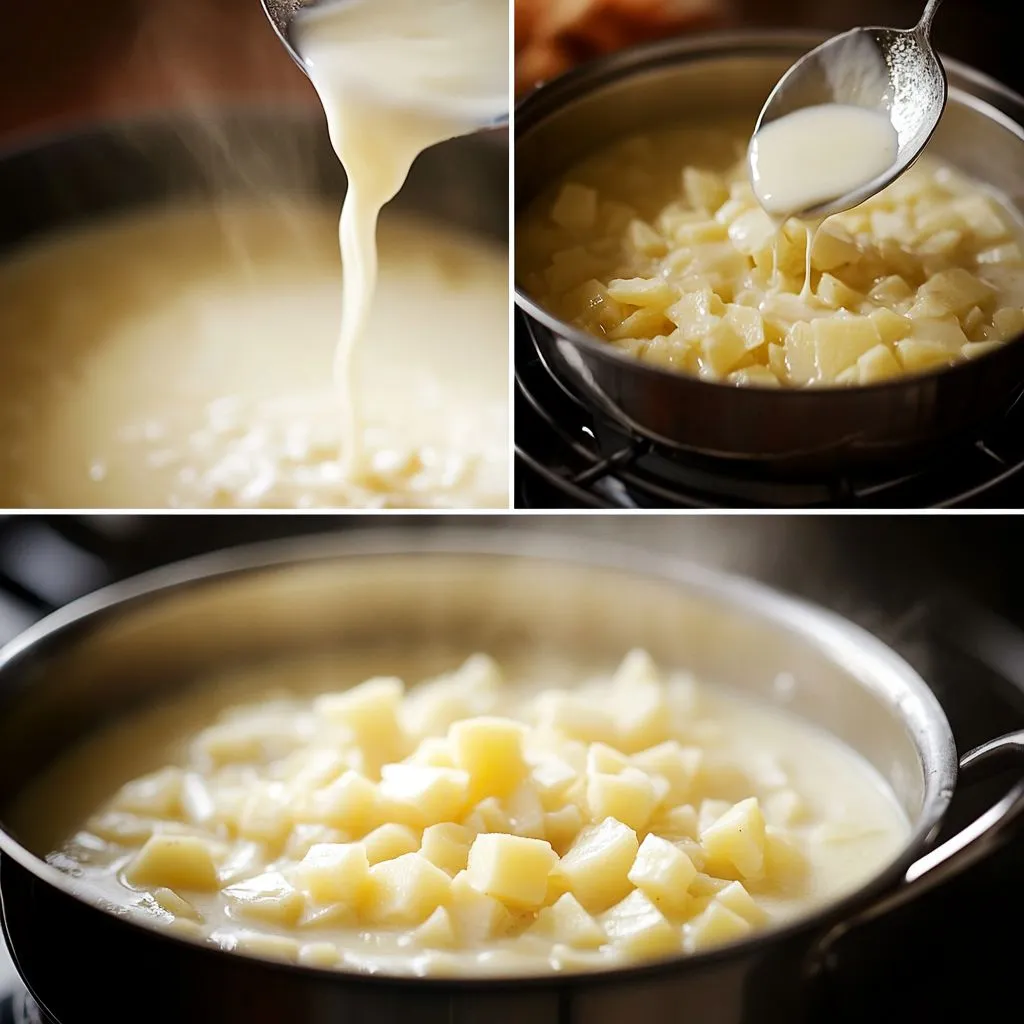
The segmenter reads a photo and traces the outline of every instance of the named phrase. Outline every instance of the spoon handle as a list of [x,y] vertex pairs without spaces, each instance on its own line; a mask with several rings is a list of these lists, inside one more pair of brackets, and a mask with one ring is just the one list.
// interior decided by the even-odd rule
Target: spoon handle
[[927,0],[923,13],[915,29],[916,33],[925,38],[929,36],[933,19],[942,1],[943,0]]

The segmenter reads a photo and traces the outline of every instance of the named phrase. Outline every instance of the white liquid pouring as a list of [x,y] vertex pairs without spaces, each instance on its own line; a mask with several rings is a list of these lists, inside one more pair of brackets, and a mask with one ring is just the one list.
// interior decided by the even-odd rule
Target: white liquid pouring
[[317,6],[297,20],[293,38],[324,107],[333,146],[346,171],[349,185],[340,220],[340,241],[344,276],[342,320],[333,369],[344,415],[341,458],[346,474],[358,477],[362,463],[362,420],[354,361],[373,301],[377,277],[376,229],[380,210],[399,192],[418,154],[435,144],[468,133],[494,121],[508,110],[509,20],[507,0],[340,0]]

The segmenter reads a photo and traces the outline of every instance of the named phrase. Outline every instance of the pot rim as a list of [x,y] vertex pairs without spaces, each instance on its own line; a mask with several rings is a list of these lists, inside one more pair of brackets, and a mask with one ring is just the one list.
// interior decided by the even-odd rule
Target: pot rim
[[[791,51],[805,52],[828,38],[826,33],[779,30],[729,30],[635,45],[590,61],[543,84],[526,94],[516,105],[514,126],[516,141],[581,94],[599,89],[610,83],[666,65],[715,57],[767,54],[783,55]],[[593,335],[556,317],[528,295],[516,278],[513,270],[515,305],[529,318],[592,355],[656,379],[677,381],[680,377],[693,384],[738,394],[771,390],[755,386],[743,387],[677,372],[644,362],[596,339]],[[1024,149],[1024,98],[992,77],[941,53],[943,66],[977,88],[994,93],[1017,111],[1018,121],[984,99],[960,87],[949,85],[948,98],[1001,125],[1019,138]],[[908,382],[926,383],[963,370],[969,364],[963,363],[857,386],[818,385],[813,388],[786,388],[782,393],[797,401],[825,392],[842,401],[841,395],[895,392]],[[1024,343],[1024,334],[970,361],[976,365],[999,357],[1004,348]],[[510,213],[515,222],[515,208]]]
[[347,984],[412,986],[430,990],[450,988],[500,990],[632,981],[715,964],[805,932],[824,930],[903,881],[907,869],[937,835],[956,786],[958,759],[952,731],[940,703],[919,673],[889,646],[868,631],[836,613],[743,576],[708,568],[663,554],[603,540],[584,540],[572,534],[515,529],[512,536],[479,527],[425,531],[412,527],[362,527],[339,534],[317,534],[227,548],[154,569],[97,590],[44,617],[0,649],[0,689],[7,683],[6,674],[42,647],[61,643],[68,631],[136,605],[234,577],[353,558],[446,556],[450,557],[514,559],[616,571],[669,584],[728,603],[781,629],[789,630],[839,664],[865,670],[859,684],[889,704],[906,725],[921,762],[924,779],[924,802],[898,855],[860,887],[770,931],[710,951],[585,972],[461,977],[368,974],[275,961],[219,949],[162,930],[141,920],[127,920],[83,895],[68,875],[33,854],[0,825],[0,852],[45,884],[84,904],[164,941],[188,945],[200,954],[260,961],[267,968],[301,974],[322,982],[341,976]]

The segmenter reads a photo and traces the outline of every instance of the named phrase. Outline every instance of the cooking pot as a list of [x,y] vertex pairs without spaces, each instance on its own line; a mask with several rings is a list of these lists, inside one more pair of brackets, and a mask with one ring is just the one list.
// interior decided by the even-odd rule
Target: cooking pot
[[[517,284],[516,299],[546,365],[575,396],[634,433],[691,454],[749,464],[770,474],[829,474],[872,463],[890,463],[928,456],[1006,410],[1024,383],[1024,346],[1017,339],[980,358],[932,372],[859,387],[781,388],[738,387],[672,372],[636,359],[551,315]],[[737,32],[678,39],[632,48],[585,65],[537,89],[518,105],[515,117],[515,201],[517,214],[579,159],[619,137],[684,122],[707,123],[712,117],[753,122],[775,82],[797,58],[822,40],[818,35],[765,32]],[[1024,211],[1024,100],[991,79],[955,61],[943,58],[950,85],[947,107],[927,151],[1000,191],[1020,211]]]
[[[1024,806],[1022,781],[981,818],[938,847],[932,846],[957,783],[957,756],[948,723],[934,695],[911,667],[877,638],[836,615],[749,582],[644,553],[568,538],[440,530],[427,533],[380,530],[237,549],[152,573],[101,591],[46,618],[0,652],[0,884],[4,927],[18,967],[36,1000],[55,1021],[72,1024],[87,1006],[101,1005],[107,1021],[240,1023],[358,1021],[457,1024],[618,1024],[627,1019],[666,1024],[685,1018],[694,1024],[800,1021],[826,999],[833,943],[870,918],[932,886],[991,849]],[[114,718],[222,669],[298,653],[350,650],[361,666],[387,673],[397,654],[414,652],[450,666],[471,651],[486,651],[514,665],[554,656],[581,674],[612,665],[632,646],[645,646],[660,663],[770,702],[780,702],[860,752],[889,784],[912,825],[900,855],[857,891],[778,929],[700,955],[596,973],[506,979],[392,978],[279,964],[204,946],[131,922],[94,904],[82,882],[48,864],[21,839],[11,808],[18,795],[73,744]],[[1024,749],[1024,733],[995,739],[960,759],[963,770]]]

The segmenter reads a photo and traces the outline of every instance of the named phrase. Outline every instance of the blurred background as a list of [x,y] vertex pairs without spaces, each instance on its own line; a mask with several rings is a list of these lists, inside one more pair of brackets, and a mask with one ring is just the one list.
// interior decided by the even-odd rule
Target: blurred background
[[[315,104],[311,88],[286,55],[266,23],[258,0],[105,0],[101,3],[61,0],[34,3],[12,0],[4,4],[0,52],[0,136],[54,127],[83,118],[124,114],[161,106],[201,106],[212,101],[283,99]],[[861,24],[912,25],[919,15],[924,0],[515,0],[518,90],[589,57],[637,41],[675,33],[733,26],[800,27],[830,32]],[[981,68],[1017,90],[1024,90],[1024,67],[1018,57],[1019,42],[1006,23],[1006,12],[1016,6],[1001,0],[945,2],[935,23],[935,41],[945,53]]]
[[[961,752],[1002,732],[1024,728],[1024,596],[1018,582],[1024,572],[1024,519],[1010,516],[817,516],[759,515],[593,516],[250,516],[190,515],[55,516],[29,515],[0,517],[0,643],[43,615],[84,593],[137,572],[209,550],[292,535],[349,531],[482,529],[504,532],[511,546],[525,532],[538,530],[563,536],[567,547],[580,538],[624,544],[751,576],[834,609],[874,631],[911,661],[935,690],[950,719]],[[840,949],[842,970],[836,977],[836,1012],[828,1024],[860,1024],[864,1019],[939,1022],[976,1020],[979,992],[1008,1001],[1018,1000],[1015,967],[1018,951],[1002,924],[1024,918],[1024,888],[1020,884],[1024,834],[1013,833],[1004,849],[958,879],[875,925],[878,940],[861,944],[862,955]],[[1013,781],[1005,776],[958,789],[949,828],[974,818]],[[4,988],[16,990],[14,971],[0,951],[0,1024],[29,1024],[31,1017],[15,1016],[15,1003],[3,1007]],[[878,1006],[878,993],[884,990],[889,1013]]]

